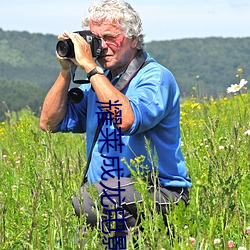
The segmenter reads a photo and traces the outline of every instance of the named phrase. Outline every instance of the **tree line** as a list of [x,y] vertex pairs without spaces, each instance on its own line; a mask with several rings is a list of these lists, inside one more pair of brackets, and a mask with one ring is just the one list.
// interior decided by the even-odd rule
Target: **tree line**
[[[145,44],[146,51],[160,63],[167,67],[174,75],[180,88],[182,97],[185,98],[195,94],[196,97],[211,96],[215,98],[226,94],[226,88],[232,84],[237,83],[240,78],[250,79],[250,38],[230,38],[210,37],[201,39],[196,38],[160,41],[153,41]],[[6,110],[17,111],[26,107],[31,108],[38,116],[44,98],[46,93],[55,80],[60,69],[60,65],[57,61],[55,54],[55,48],[58,38],[54,35],[13,31],[0,30],[0,120],[4,119]]]

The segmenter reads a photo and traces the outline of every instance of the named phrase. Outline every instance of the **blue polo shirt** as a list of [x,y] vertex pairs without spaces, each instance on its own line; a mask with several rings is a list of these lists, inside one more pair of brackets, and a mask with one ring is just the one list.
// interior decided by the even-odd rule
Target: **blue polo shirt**
[[[179,119],[180,119],[180,107],[179,100],[180,92],[176,82],[171,72],[148,55],[146,61],[151,61],[147,65],[137,72],[128,85],[122,92],[129,100],[134,113],[135,120],[130,129],[124,134],[119,136],[119,132],[113,123],[104,124],[93,149],[92,156],[88,172],[88,182],[94,182],[101,181],[104,170],[108,171],[113,168],[117,169],[118,166],[124,170],[122,172],[124,177],[130,177],[130,172],[127,166],[122,159],[125,158],[128,163],[137,156],[144,155],[145,157],[144,165],[151,169],[152,164],[146,148],[146,140],[149,142],[152,155],[156,151],[157,156],[153,155],[150,157],[157,159],[157,169],[160,181],[163,186],[184,187],[191,187],[191,181],[187,174],[187,170],[181,150],[181,143]],[[86,133],[87,137],[87,156],[89,155],[95,132],[98,125],[98,115],[101,111],[96,94],[91,88],[90,84],[84,84],[79,87],[83,90],[84,96],[83,100],[77,104],[68,102],[67,112],[63,120],[58,127],[58,131],[65,132]],[[118,75],[111,83],[115,85],[121,75]],[[117,170],[111,174],[117,174]]]

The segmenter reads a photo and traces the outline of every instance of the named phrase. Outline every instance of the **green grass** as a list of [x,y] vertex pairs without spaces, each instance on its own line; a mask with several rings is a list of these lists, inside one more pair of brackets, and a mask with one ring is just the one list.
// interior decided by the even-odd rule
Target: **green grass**
[[[182,148],[193,183],[193,187],[190,192],[191,201],[187,208],[181,205],[172,208],[167,217],[171,224],[167,228],[162,222],[162,216],[156,213],[154,209],[154,204],[147,195],[147,188],[143,183],[137,187],[144,195],[144,204],[138,208],[145,214],[142,224],[144,231],[140,230],[136,240],[133,231],[126,249],[135,249],[135,240],[139,249],[228,249],[227,245],[229,240],[234,240],[236,250],[240,245],[250,249],[250,236],[245,232],[250,223],[250,136],[245,132],[250,130],[250,95],[246,94],[218,100],[204,100],[188,99],[181,106],[181,123],[183,144]],[[17,113],[6,113],[6,121],[0,123],[0,249],[80,249],[73,240],[77,226],[85,224],[84,217],[79,222],[74,215],[71,198],[79,188],[85,164],[85,144],[84,135],[78,134],[51,134],[40,131],[38,118],[33,115],[29,109]],[[87,233],[88,239],[86,249],[106,249],[102,243],[103,236],[99,229],[90,229]],[[140,159],[135,159],[131,164],[140,163]],[[214,243],[214,239],[221,239],[219,244]]]

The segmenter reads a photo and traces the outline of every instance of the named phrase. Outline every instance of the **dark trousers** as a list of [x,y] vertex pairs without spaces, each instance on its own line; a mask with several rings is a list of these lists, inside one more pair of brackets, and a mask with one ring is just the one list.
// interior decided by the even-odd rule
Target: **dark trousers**
[[[103,211],[100,212],[101,216],[100,220],[103,227],[105,221],[107,221],[108,212],[111,210],[119,211],[119,214],[114,215],[120,223],[120,225],[116,233],[118,235],[124,235],[129,233],[130,229],[138,223],[138,218],[136,202],[143,202],[139,192],[135,190],[134,183],[130,178],[120,178],[120,180],[116,177],[114,178],[110,178],[105,181],[93,183],[97,190],[102,205]],[[187,205],[189,200],[188,190],[187,188],[169,187],[163,187],[157,182],[155,183],[156,191],[152,181],[148,181],[150,195],[156,199],[156,209],[160,212],[166,213],[169,205],[184,201]],[[74,197],[72,200],[76,215],[86,214],[87,223],[94,227],[97,225],[97,215],[94,208],[97,203],[93,201],[89,192],[88,185],[84,185],[79,191],[78,197]],[[102,228],[102,232],[109,231],[109,230]],[[123,215],[123,219],[121,219],[121,215]],[[115,231],[113,227],[111,231]]]

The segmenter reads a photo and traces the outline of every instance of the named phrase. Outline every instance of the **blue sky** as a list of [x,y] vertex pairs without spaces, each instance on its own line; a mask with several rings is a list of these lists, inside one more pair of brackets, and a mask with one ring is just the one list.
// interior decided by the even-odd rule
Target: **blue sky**
[[[213,36],[220,37],[250,37],[250,0],[127,0],[140,14],[142,19],[144,32],[146,34],[145,41],[148,42],[154,40],[167,40],[187,38],[209,37]],[[74,31],[80,29],[82,17],[87,13],[88,5],[94,1],[82,0],[40,0],[1,0],[0,5],[0,27],[4,30],[8,30],[27,31],[33,33],[53,34],[57,35],[61,33],[65,30]]]

